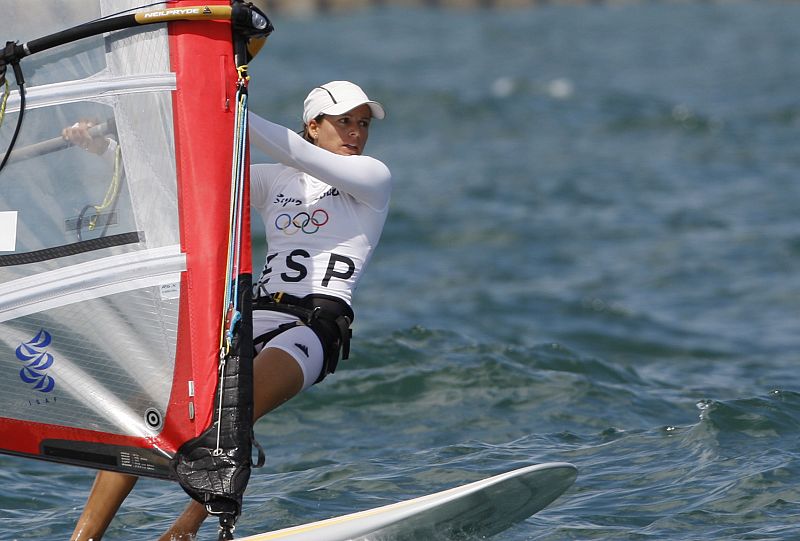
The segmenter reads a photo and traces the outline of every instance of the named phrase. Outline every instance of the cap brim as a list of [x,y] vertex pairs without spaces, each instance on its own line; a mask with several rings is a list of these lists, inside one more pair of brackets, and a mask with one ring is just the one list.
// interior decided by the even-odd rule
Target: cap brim
[[337,103],[323,109],[319,114],[336,115],[344,114],[362,105],[366,104],[370,107],[373,118],[382,119],[385,117],[385,111],[382,105],[375,101],[352,100]]

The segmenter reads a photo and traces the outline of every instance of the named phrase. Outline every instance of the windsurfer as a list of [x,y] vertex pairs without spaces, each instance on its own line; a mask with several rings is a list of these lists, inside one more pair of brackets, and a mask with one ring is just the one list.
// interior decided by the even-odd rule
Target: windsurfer
[[[258,352],[254,360],[254,420],[262,416],[333,372],[340,356],[347,358],[352,295],[379,240],[387,216],[391,189],[391,174],[382,161],[363,155],[372,119],[383,119],[384,107],[368,98],[358,85],[344,81],[334,81],[312,89],[304,103],[302,135],[250,113],[250,142],[279,163],[251,166],[251,202],[265,224],[268,247],[266,263],[257,284],[257,297],[253,318],[253,330]],[[72,541],[99,540],[121,504],[136,482],[136,477],[112,472],[100,472],[73,535]],[[161,541],[193,539],[207,514],[202,504],[192,500],[179,518],[162,537]],[[64,132],[67,139],[86,144],[82,147],[102,155],[101,142],[84,133],[85,125]],[[302,321],[304,310],[323,317]]]

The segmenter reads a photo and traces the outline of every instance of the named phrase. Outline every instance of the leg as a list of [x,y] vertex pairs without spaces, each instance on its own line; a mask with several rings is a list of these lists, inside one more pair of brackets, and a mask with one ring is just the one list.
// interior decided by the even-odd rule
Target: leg
[[265,348],[254,360],[254,422],[267,413],[275,409],[299,393],[302,389],[304,382],[304,376],[302,370],[295,359],[285,351],[275,348]]
[[192,499],[183,512],[164,535],[160,536],[159,541],[194,541],[197,533],[202,523],[208,515],[203,505]]
[[138,478],[131,475],[105,471],[100,471],[97,475],[83,512],[71,537],[71,541],[99,541],[125,498],[134,486]]
[[[303,386],[304,378],[303,372],[295,359],[283,350],[274,348],[266,348],[259,353],[254,360],[254,421],[281,405],[300,392]],[[202,523],[208,515],[201,503],[192,500],[181,515],[159,541],[185,541],[193,540]]]

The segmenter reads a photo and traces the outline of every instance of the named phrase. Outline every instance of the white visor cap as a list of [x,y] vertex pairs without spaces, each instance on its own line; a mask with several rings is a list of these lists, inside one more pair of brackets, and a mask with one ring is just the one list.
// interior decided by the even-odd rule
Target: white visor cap
[[321,114],[334,115],[340,115],[348,112],[364,104],[368,104],[375,119],[382,119],[386,116],[383,106],[379,103],[369,99],[360,87],[348,81],[332,81],[314,89],[310,92],[304,102],[303,120],[306,125]]

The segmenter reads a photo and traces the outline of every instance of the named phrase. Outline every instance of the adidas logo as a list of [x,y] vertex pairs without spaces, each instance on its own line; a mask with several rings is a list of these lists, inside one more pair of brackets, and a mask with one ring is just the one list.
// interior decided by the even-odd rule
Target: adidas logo
[[299,343],[295,343],[294,345],[304,353],[307,358],[309,357],[309,351],[307,346]]

